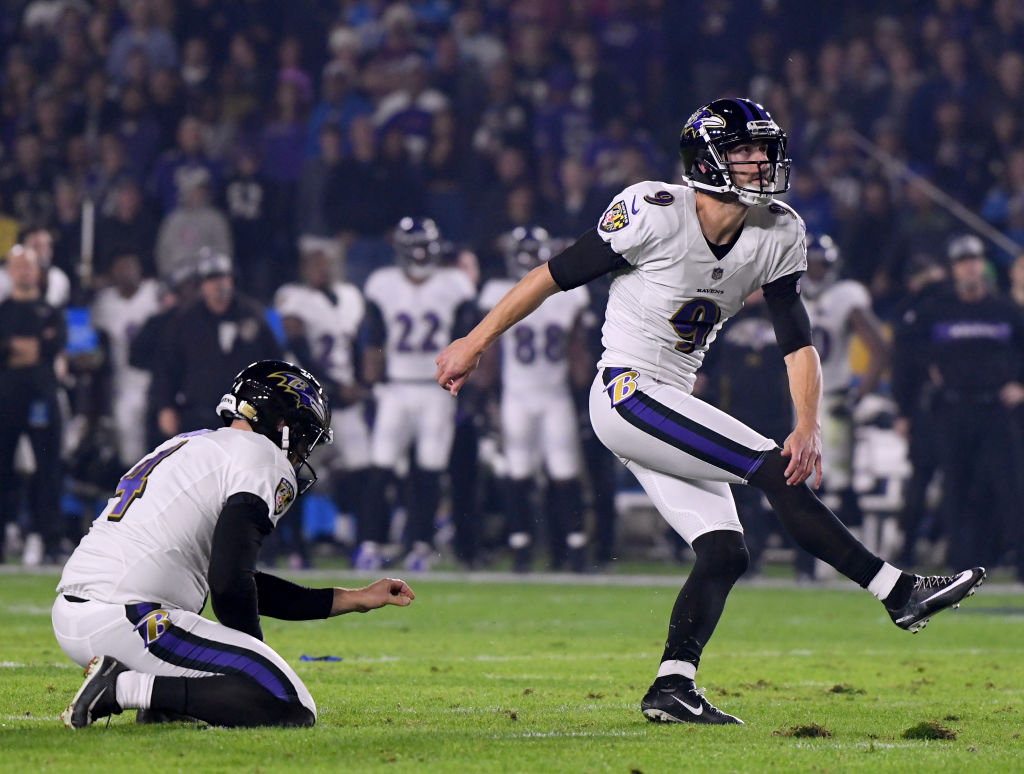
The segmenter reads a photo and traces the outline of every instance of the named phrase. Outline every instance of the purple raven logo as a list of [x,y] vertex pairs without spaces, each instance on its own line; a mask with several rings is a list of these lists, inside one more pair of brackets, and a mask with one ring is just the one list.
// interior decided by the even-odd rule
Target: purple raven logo
[[708,129],[723,129],[726,125],[725,119],[721,116],[712,112],[706,107],[697,111],[689,118],[684,127],[684,135],[696,137],[702,126]]
[[294,396],[296,400],[296,405],[299,409],[304,406],[310,409],[322,422],[326,420],[323,403],[319,398],[315,389],[305,379],[298,375],[281,371],[277,371],[270,374],[269,376],[277,379],[280,386],[284,388],[285,392]]

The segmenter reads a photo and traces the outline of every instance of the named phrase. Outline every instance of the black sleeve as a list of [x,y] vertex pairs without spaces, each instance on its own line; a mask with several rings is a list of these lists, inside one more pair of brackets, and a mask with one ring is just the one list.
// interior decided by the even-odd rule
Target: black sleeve
[[461,303],[456,310],[452,332],[453,339],[462,337],[468,334],[480,319],[480,313],[478,305],[475,299]]
[[266,503],[254,493],[239,493],[230,497],[221,512],[214,531],[208,576],[213,610],[220,623],[263,640],[260,626],[255,567],[262,541],[273,529]]
[[152,362],[155,366],[151,383],[151,392],[153,408],[157,410],[177,406],[176,397],[184,379],[184,370],[187,362],[182,341],[193,340],[204,334],[198,317],[188,311],[196,308],[193,304],[185,309],[178,309],[169,316],[164,323],[158,342],[158,351],[153,355]]
[[129,348],[129,364],[133,367],[153,372],[156,368],[155,353],[159,345],[160,338],[161,324],[164,318],[162,314],[148,319],[130,341]]
[[361,326],[359,338],[362,347],[370,347],[383,348],[386,340],[386,330],[383,315],[379,307],[371,301],[367,301],[364,319]]
[[299,335],[286,339],[286,346],[292,355],[297,359],[298,363],[308,370],[313,367],[316,361],[314,359],[305,335]]
[[798,282],[803,272],[796,272],[777,279],[763,286],[765,300],[770,312],[778,345],[784,356],[812,344],[810,320],[798,292]]
[[627,262],[602,239],[595,228],[580,236],[574,243],[549,261],[549,269],[553,279],[560,289],[564,291],[583,285],[609,272],[628,266]]
[[64,315],[61,311],[47,305],[49,310],[48,320],[40,340],[40,350],[43,359],[50,362],[65,348],[67,341],[67,324]]
[[911,416],[919,405],[921,396],[928,378],[927,361],[927,349],[921,337],[920,314],[921,310],[911,307],[905,311],[895,327],[893,335],[890,382],[893,397],[896,401],[903,416]]
[[283,620],[314,620],[328,618],[333,607],[334,595],[334,588],[324,588],[314,589],[299,585],[273,575],[257,572],[255,578],[258,597],[259,614]]

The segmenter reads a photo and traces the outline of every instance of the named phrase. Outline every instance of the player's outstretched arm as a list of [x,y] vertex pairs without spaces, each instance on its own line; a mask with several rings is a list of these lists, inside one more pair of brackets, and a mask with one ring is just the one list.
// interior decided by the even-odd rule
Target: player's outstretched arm
[[403,606],[408,606],[415,597],[414,591],[401,579],[383,578],[367,586],[357,589],[334,588],[334,601],[330,615],[334,616],[352,612],[365,612],[388,605]]
[[455,395],[478,364],[482,353],[506,330],[530,314],[546,299],[561,289],[554,280],[546,263],[534,269],[515,285],[489,313],[464,337],[455,340],[444,349],[436,360],[437,366],[436,378],[440,386]]
[[782,455],[790,458],[785,471],[788,485],[801,484],[814,473],[814,488],[819,487],[822,475],[820,414],[822,397],[822,383],[820,359],[814,346],[806,346],[786,354],[785,359],[790,389],[797,420],[795,430],[785,439]]

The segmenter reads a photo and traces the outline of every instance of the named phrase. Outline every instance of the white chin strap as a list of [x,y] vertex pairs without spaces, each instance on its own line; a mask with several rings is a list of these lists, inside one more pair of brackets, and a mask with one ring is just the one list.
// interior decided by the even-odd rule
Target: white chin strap
[[283,451],[288,452],[290,445],[290,439],[289,428],[286,423],[281,430],[281,447]]
[[757,193],[739,188],[730,183],[723,186],[715,186],[693,180],[688,178],[684,178],[687,184],[699,190],[721,194],[730,193],[735,194],[739,202],[747,206],[764,206],[773,202],[774,192]]
[[748,206],[764,206],[770,204],[773,200],[774,192],[759,194],[746,190],[733,187],[730,189],[736,193],[739,201]]

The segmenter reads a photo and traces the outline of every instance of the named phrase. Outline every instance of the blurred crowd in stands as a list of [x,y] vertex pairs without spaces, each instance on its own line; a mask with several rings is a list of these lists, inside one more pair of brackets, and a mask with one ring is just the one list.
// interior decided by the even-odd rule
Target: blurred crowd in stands
[[[677,134],[691,111],[719,96],[746,96],[763,103],[788,134],[794,186],[784,199],[802,215],[810,233],[832,235],[841,257],[841,275],[868,288],[873,312],[895,340],[896,391],[887,373],[878,386],[893,437],[908,443],[910,463],[887,515],[902,514],[911,559],[915,541],[957,543],[959,519],[980,519],[976,530],[1008,537],[986,549],[997,563],[1024,563],[1020,525],[1022,396],[991,383],[974,396],[957,393],[916,343],[930,339],[914,326],[923,288],[943,285],[963,262],[950,243],[975,232],[986,292],[1007,315],[1024,309],[1024,208],[1024,8],[1018,0],[873,0],[841,5],[801,0],[288,0],[13,0],[0,5],[0,253],[7,255],[0,296],[34,305],[35,328],[0,330],[5,349],[0,463],[7,559],[57,562],[124,472],[164,436],[212,424],[218,396],[239,368],[259,357],[304,355],[316,372],[316,351],[299,352],[274,298],[288,282],[317,286],[317,266],[361,291],[372,273],[395,263],[392,236],[402,217],[430,218],[443,238],[446,262],[465,271],[475,287],[505,275],[508,238],[517,229],[544,228],[554,244],[593,228],[617,191],[645,178],[677,182]],[[502,454],[487,388],[460,403],[451,471],[437,519],[454,518],[458,559],[471,566],[503,552],[508,529],[489,530],[483,514],[501,511],[493,458]],[[945,502],[936,503],[931,470],[912,499],[901,492],[927,468],[923,428],[952,410],[1008,430],[974,459],[998,460],[999,475],[944,486]],[[617,556],[615,494],[628,483],[592,437],[582,412],[583,503],[589,535],[587,567],[606,566]],[[353,546],[358,532],[308,514],[287,519],[279,551],[299,566],[312,560],[306,538]],[[374,414],[364,352],[383,340],[355,331],[353,381],[344,400]],[[1024,351],[1015,322],[1007,322],[997,356],[1008,383],[1020,383]],[[353,514],[359,480],[350,470],[320,492],[341,514]],[[597,359],[603,295],[597,282],[583,321],[591,363]],[[968,368],[989,369],[984,348]],[[44,316],[47,308],[63,313],[63,326]],[[566,558],[552,542],[553,565]]]

